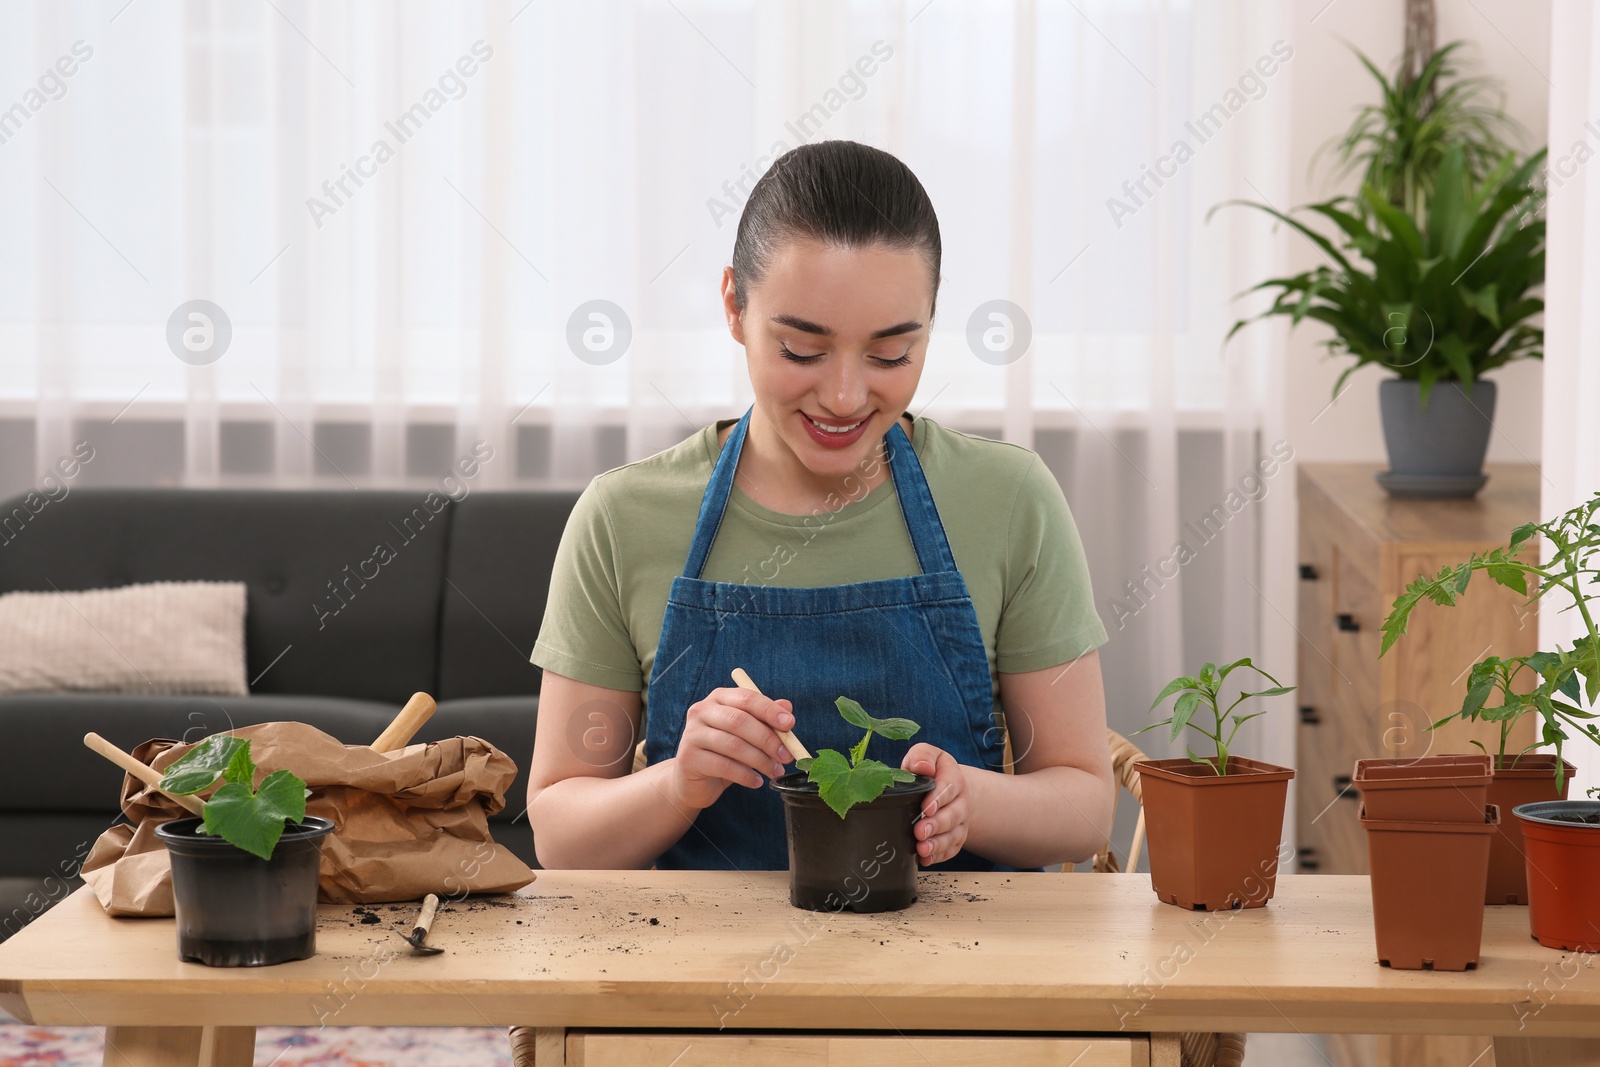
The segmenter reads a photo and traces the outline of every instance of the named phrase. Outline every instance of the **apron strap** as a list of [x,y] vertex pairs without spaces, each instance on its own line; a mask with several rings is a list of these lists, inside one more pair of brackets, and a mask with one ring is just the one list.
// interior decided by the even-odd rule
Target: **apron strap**
[[[909,536],[923,574],[957,571],[944,528],[940,519],[923,471],[909,440],[897,418],[885,438],[890,471]],[[733,428],[718,457],[702,499],[694,536],[682,573],[689,578],[699,580],[724,515],[753,410],[753,404]]]

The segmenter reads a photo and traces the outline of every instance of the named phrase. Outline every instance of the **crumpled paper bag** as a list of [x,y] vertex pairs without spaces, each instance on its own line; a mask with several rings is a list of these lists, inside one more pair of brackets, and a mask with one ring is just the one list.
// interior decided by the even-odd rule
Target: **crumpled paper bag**
[[[304,779],[311,791],[306,813],[332,820],[336,829],[324,839],[319,876],[319,899],[325,903],[370,903],[416,900],[431,892],[444,897],[513,891],[534,881],[535,873],[508,850],[492,841],[487,817],[501,810],[517,770],[511,758],[480,738],[462,737],[411,746],[386,755],[365,746],[344,744],[310,725],[279,721],[231,731],[249,741],[260,776],[285,768]],[[122,916],[171,916],[174,912],[168,851],[154,835],[156,825],[191,813],[131,776],[125,776],[121,805],[133,825],[119,824],[102,833],[80,872],[109,914]],[[142,743],[131,755],[161,771],[194,746],[160,739]]]

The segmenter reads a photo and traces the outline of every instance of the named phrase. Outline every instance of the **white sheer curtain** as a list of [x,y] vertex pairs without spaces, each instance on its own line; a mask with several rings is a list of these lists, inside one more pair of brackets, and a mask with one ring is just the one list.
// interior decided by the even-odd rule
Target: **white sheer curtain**
[[[1161,681],[1204,660],[1259,650],[1260,528],[1286,487],[1254,488],[1254,460],[1274,444],[1266,407],[1271,326],[1221,346],[1237,293],[1275,269],[1279,242],[1255,214],[1205,211],[1230,196],[1285,203],[1286,13],[1269,0],[892,0],[824,3],[777,0],[340,4],[149,0],[68,6],[37,0],[0,9],[0,60],[14,120],[0,131],[0,427],[10,424],[24,473],[43,469],[85,435],[104,442],[85,482],[394,487],[434,478],[480,439],[495,447],[478,486],[578,486],[603,467],[651,453],[749,402],[747,374],[721,320],[717,286],[747,189],[776,153],[807,140],[851,137],[894,151],[920,175],[940,213],[946,252],[936,334],[916,409],[947,423],[1036,447],[1063,481],[1083,533],[1112,644],[1105,653],[1117,727],[1132,730]],[[192,366],[169,351],[168,318],[196,298],[215,302],[231,322],[231,344],[216,361]],[[1020,306],[1032,344],[1020,359],[980,358],[968,335],[1007,325],[984,308],[998,299]],[[1220,507],[1228,528],[1213,541],[1185,531]],[[1175,562],[1180,537],[1195,557]]]
[[[1600,316],[1593,295],[1600,291],[1600,168],[1600,148],[1600,14],[1587,0],[1555,0],[1552,10],[1551,78],[1549,143],[1551,160],[1548,197],[1547,334],[1544,378],[1541,518],[1551,518],[1590,498],[1600,487]],[[1539,612],[1540,648],[1569,644],[1584,631],[1576,613]],[[1600,762],[1582,739],[1567,758],[1579,768],[1572,795],[1600,785]]]

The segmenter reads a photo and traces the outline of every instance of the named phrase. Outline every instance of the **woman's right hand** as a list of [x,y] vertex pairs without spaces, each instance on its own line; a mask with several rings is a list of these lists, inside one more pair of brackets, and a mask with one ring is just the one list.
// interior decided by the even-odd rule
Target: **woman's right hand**
[[794,723],[792,704],[789,700],[773,700],[757,692],[732,687],[716,689],[688,709],[686,722],[672,770],[676,793],[684,804],[696,810],[707,808],[718,799],[729,784],[736,783],[751,788],[761,788],[765,777],[779,777],[792,757],[777,734],[779,730],[791,730]]

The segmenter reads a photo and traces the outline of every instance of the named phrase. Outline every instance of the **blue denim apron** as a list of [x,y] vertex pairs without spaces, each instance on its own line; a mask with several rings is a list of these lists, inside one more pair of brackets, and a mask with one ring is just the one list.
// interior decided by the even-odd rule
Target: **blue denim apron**
[[[649,686],[645,750],[649,765],[676,756],[689,707],[719,687],[732,686],[732,668],[744,667],[766,695],[793,701],[796,735],[812,753],[828,747],[847,754],[863,733],[843,720],[833,701],[848,695],[877,717],[906,716],[922,725],[915,738],[899,742],[874,735],[866,755],[898,768],[911,745],[926,741],[950,753],[963,765],[1003,770],[1003,731],[994,721],[990,671],[976,612],[955,561],[919,461],[898,420],[884,440],[891,474],[921,575],[822,587],[794,588],[705,581],[700,578],[726,507],[751,415],[747,410],[723,446],[705,491],[684,573],[671,586]],[[656,863],[662,869],[786,870],[788,858],[781,798],[764,784],[758,790],[732,783]],[[1011,870],[965,851],[927,870]],[[796,552],[833,550],[807,543]]]

